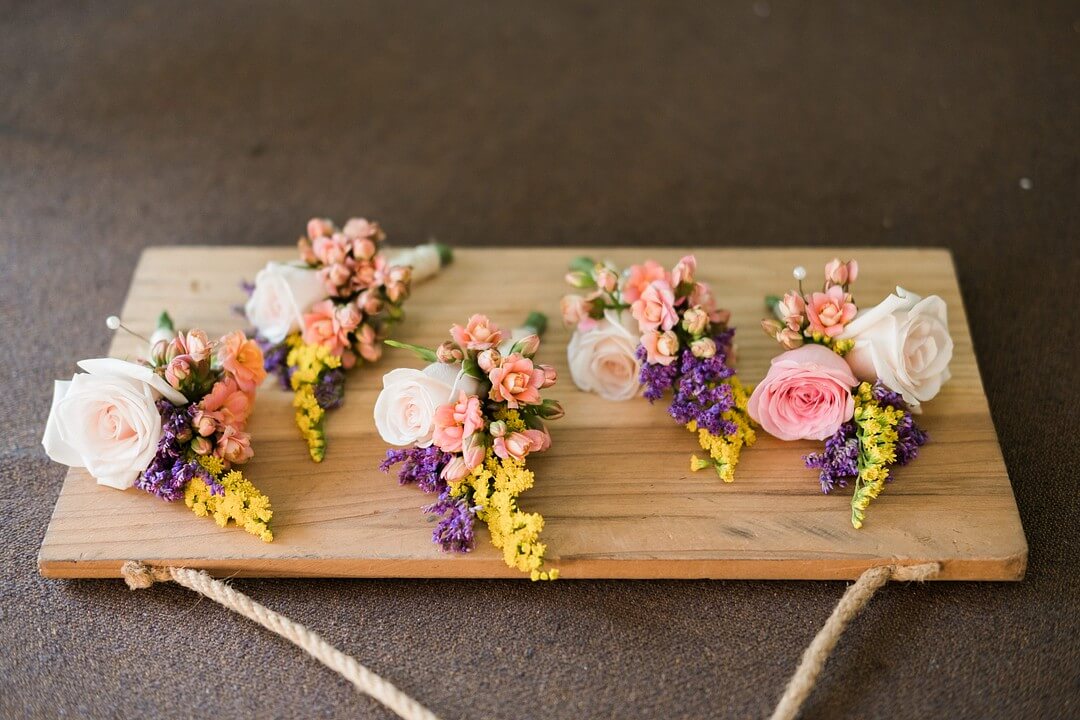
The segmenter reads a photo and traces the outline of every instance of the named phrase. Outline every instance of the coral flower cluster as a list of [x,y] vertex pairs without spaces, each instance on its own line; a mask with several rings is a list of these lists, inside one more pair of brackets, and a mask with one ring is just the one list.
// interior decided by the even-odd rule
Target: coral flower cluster
[[415,280],[432,276],[452,258],[448,247],[434,243],[417,247],[390,260],[382,250],[386,235],[376,222],[354,217],[340,228],[328,219],[316,218],[308,222],[306,234],[298,240],[299,264],[268,263],[250,287],[245,313],[254,326],[265,356],[266,369],[277,375],[283,388],[294,391],[295,420],[314,461],[321,461],[325,453],[325,411],[339,407],[344,400],[345,371],[362,362],[378,361],[391,326],[403,318],[403,305]]
[[411,350],[430,364],[422,370],[398,369],[386,374],[375,408],[375,423],[384,441],[406,448],[388,451],[382,469],[387,472],[399,463],[398,479],[403,484],[414,484],[438,498],[424,510],[437,518],[432,540],[448,551],[468,552],[473,547],[475,519],[487,524],[493,545],[502,550],[506,564],[529,574],[535,580],[557,578],[557,570],[544,568],[546,545],[539,540],[544,518],[521,510],[517,498],[534,484],[534,475],[526,466],[528,456],[546,451],[552,444],[545,422],[560,418],[564,412],[559,402],[543,398],[541,393],[556,384],[555,368],[535,361],[546,319],[540,313],[532,313],[523,327],[506,334],[485,315],[473,315],[465,324],[452,326],[449,339],[433,350],[391,341],[389,345]]
[[693,457],[690,468],[697,470],[712,467],[725,482],[732,482],[741,449],[755,442],[755,433],[747,412],[747,391],[733,370],[733,329],[729,328],[730,312],[719,308],[710,286],[698,279],[696,257],[683,256],[670,271],[651,259],[620,272],[615,266],[585,258],[576,259],[565,279],[570,285],[584,292],[565,296],[562,301],[563,321],[575,329],[567,355],[576,384],[587,391],[595,388],[609,399],[626,399],[637,393],[623,390],[627,358],[617,355],[625,347],[624,332],[637,339],[628,346],[639,372],[630,381],[640,385],[646,398],[653,402],[672,392],[669,415],[697,436],[707,458]]

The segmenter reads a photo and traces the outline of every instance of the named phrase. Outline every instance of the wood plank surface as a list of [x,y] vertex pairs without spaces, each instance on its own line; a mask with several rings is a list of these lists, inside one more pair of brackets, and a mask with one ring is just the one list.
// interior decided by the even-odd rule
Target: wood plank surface
[[[756,446],[744,452],[735,483],[725,485],[711,472],[690,473],[688,460],[697,440],[667,416],[664,403],[612,403],[574,388],[564,355],[569,333],[557,320],[565,267],[574,256],[586,253],[624,265],[651,257],[669,266],[688,249],[459,249],[455,263],[436,279],[416,288],[395,338],[433,347],[472,312],[485,312],[506,328],[536,308],[553,320],[538,358],[559,368],[560,382],[547,394],[564,402],[567,417],[551,424],[553,449],[529,460],[537,485],[522,497],[522,508],[544,514],[549,563],[567,578],[692,578],[851,579],[873,565],[940,561],[943,580],[1020,580],[1026,568],[1027,545],[980,378],[951,257],[943,249],[697,249],[700,273],[734,315],[740,377],[751,383],[761,379],[778,347],[758,329],[765,294],[788,290],[793,265],[805,265],[814,284],[824,263],[836,254],[860,260],[856,300],[870,307],[898,284],[924,295],[935,293],[946,299],[955,347],[952,379],[919,420],[932,437],[915,464],[895,470],[895,479],[871,506],[863,530],[854,530],[849,523],[849,489],[822,495],[814,472],[803,469],[800,457],[819,443],[782,443],[762,433]],[[266,544],[234,527],[225,529],[136,489],[122,492],[100,486],[83,470],[68,471],[39,555],[40,572],[47,577],[116,577],[126,559],[203,568],[219,575],[258,576],[524,578],[505,565],[481,528],[473,553],[445,554],[429,541],[432,527],[418,508],[433,498],[378,471],[386,447],[373,427],[372,410],[383,373],[396,366],[421,366],[408,352],[390,350],[380,363],[350,373],[345,406],[328,414],[328,451],[324,463],[313,464],[292,422],[291,396],[269,381],[262,387],[250,425],[256,456],[244,470],[273,503],[275,542]],[[130,328],[148,334],[163,307],[184,327],[200,326],[213,336],[246,324],[229,309],[243,300],[239,279],[252,277],[268,259],[291,260],[293,249],[222,247],[150,247],[141,258],[121,317]],[[109,354],[129,358],[140,352],[138,340],[118,333]]]

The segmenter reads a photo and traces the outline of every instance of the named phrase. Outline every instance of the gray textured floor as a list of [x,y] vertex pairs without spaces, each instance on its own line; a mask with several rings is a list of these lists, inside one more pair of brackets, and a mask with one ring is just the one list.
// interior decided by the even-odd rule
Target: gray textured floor
[[[403,3],[294,6],[272,3],[0,3],[0,643],[0,715],[13,717],[388,716],[329,672],[281,641],[175,586],[130,594],[117,582],[58,582],[37,577],[35,557],[64,473],[38,447],[54,378],[70,375],[74,360],[103,353],[109,340],[101,319],[118,309],[141,248],[165,243],[289,243],[311,214],[375,216],[402,242],[434,235],[456,244],[932,244],[954,249],[981,366],[1031,547],[1029,578],[1021,584],[888,586],[849,630],[806,708],[805,717],[1063,717],[1080,713],[1076,372],[1080,118],[1080,11],[1074,3],[751,3],[585,6],[556,3]],[[842,590],[843,583],[461,582],[237,581],[236,587],[322,633],[446,717],[762,717]]]

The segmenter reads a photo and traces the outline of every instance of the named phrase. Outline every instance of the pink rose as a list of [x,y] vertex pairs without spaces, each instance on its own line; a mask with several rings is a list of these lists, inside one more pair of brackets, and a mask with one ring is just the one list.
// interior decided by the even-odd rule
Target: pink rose
[[313,239],[312,248],[316,257],[325,265],[333,265],[345,262],[346,257],[352,245],[343,233],[335,233],[330,236],[320,236]]
[[650,364],[669,365],[674,361],[679,349],[678,337],[671,331],[662,333],[654,330],[644,334],[641,338],[641,343],[646,351],[646,361]]
[[694,283],[697,266],[696,258],[692,255],[687,255],[680,259],[673,269],[671,283],[673,287],[677,288],[681,285]]
[[313,305],[310,312],[303,314],[303,341],[308,344],[318,344],[326,346],[333,353],[340,356],[349,344],[347,332],[341,325],[338,319],[336,306],[333,301],[328,299],[317,303]]
[[508,407],[516,409],[523,404],[536,404],[540,402],[539,392],[546,380],[545,371],[534,366],[533,361],[517,353],[513,353],[503,359],[502,364],[492,369],[489,376],[492,386],[490,396],[493,400],[507,403]]
[[234,378],[238,386],[246,392],[253,392],[262,383],[266,376],[262,351],[255,340],[247,338],[242,331],[234,331],[222,337],[219,341],[219,357],[223,370]]
[[858,272],[858,264],[854,259],[843,264],[838,258],[834,258],[833,260],[826,264],[825,269],[826,282],[830,285],[848,285],[856,280]]
[[513,432],[494,439],[493,450],[497,456],[503,459],[507,459],[512,458],[516,460],[523,460],[534,446],[534,440],[522,432]]
[[659,329],[666,331],[671,329],[678,321],[678,316],[675,309],[675,298],[671,285],[665,280],[656,280],[649,284],[642,292],[640,297],[631,305],[631,313],[638,322],[641,333]]
[[252,457],[254,453],[250,445],[250,434],[236,430],[230,426],[225,426],[217,441],[215,454],[228,462],[235,464],[242,464]]
[[810,330],[829,337],[834,337],[842,333],[846,324],[850,322],[856,316],[857,309],[851,300],[851,296],[844,292],[843,288],[837,285],[833,285],[824,292],[816,292],[811,294],[806,309],[810,325]]
[[748,409],[750,416],[772,435],[782,440],[824,440],[835,434],[842,424],[851,419],[854,411],[854,402],[850,389],[859,383],[842,357],[822,345],[810,344],[785,352],[773,359],[768,374],[754,390],[749,400]]
[[451,336],[458,345],[464,349],[471,350],[484,350],[498,345],[502,338],[502,334],[499,328],[493,324],[487,316],[479,314],[473,314],[464,327],[456,324],[451,327]]
[[634,265],[629,268],[627,277],[622,290],[623,302],[632,303],[640,298],[646,287],[656,280],[668,281],[668,275],[665,269],[657,262],[649,260],[640,265]]
[[462,391],[456,402],[444,404],[437,409],[434,418],[433,443],[445,452],[452,453],[461,452],[463,445],[463,440],[471,436],[483,427],[483,419],[479,397],[473,395],[469,395]]
[[799,293],[792,291],[784,295],[777,307],[777,313],[791,330],[796,331],[800,330],[803,322],[806,305],[804,299]]
[[[198,406],[204,413],[219,414],[222,423],[242,430],[251,412],[254,398],[252,393],[248,393],[240,389],[235,380],[229,376],[214,384],[210,392],[200,401]],[[196,420],[196,425],[203,436],[210,433],[202,432],[207,425]]]

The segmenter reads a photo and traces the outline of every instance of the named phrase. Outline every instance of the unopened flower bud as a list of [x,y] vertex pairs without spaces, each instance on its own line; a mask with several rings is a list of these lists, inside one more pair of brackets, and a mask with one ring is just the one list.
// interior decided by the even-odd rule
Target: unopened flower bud
[[504,437],[508,431],[507,424],[503,421],[494,421],[489,426],[489,432],[491,436],[497,438]]
[[207,455],[213,450],[213,444],[208,437],[198,436],[193,439],[190,446],[193,452],[194,452],[198,455]]
[[208,414],[201,411],[197,411],[193,419],[196,430],[200,436],[208,437],[214,434],[216,427],[216,423]]
[[618,274],[612,269],[606,266],[599,266],[594,273],[595,281],[598,288],[604,292],[609,293],[614,292],[617,287],[618,281]]
[[775,335],[776,339],[785,349],[789,350],[797,348],[804,344],[804,337],[799,333],[789,328],[784,328]]
[[517,340],[512,347],[511,352],[517,352],[526,357],[532,357],[538,351],[540,344],[540,338],[534,332]]
[[454,343],[450,341],[445,341],[436,348],[436,356],[439,362],[453,364],[462,362],[464,355],[461,349]]
[[166,364],[166,354],[168,346],[168,340],[159,340],[151,347],[151,359],[154,365],[158,366]]
[[692,341],[690,344],[691,351],[694,356],[700,358],[710,358],[715,356],[717,350],[715,341],[711,338],[707,337],[703,337]]
[[547,420],[556,420],[562,418],[565,414],[564,409],[560,402],[553,400],[544,400],[538,410],[538,415]]
[[173,358],[166,367],[165,376],[166,381],[173,387],[179,389],[182,384],[191,374],[191,360],[190,356],[182,355]]
[[501,362],[501,354],[496,348],[491,348],[481,352],[476,359],[479,366],[484,373],[490,373],[492,369],[498,367]]
[[553,366],[546,364],[541,364],[537,367],[544,372],[545,379],[541,387],[543,389],[549,388],[555,384],[557,380],[557,374],[556,370]]
[[699,335],[703,332],[709,321],[709,317],[707,311],[700,306],[694,306],[686,311],[683,316],[682,325],[686,332],[692,335]]
[[771,318],[761,320],[761,326],[766,335],[776,338],[778,334],[784,327],[780,321]]
[[573,287],[581,289],[595,287],[594,279],[588,273],[581,271],[570,271],[565,276],[566,282]]
[[672,331],[666,331],[660,335],[657,341],[657,350],[662,356],[673,357],[678,353],[679,347],[679,341],[677,335]]
[[304,263],[311,265],[315,265],[319,263],[319,259],[314,252],[312,243],[310,239],[306,237],[299,238],[297,243],[299,254]]

